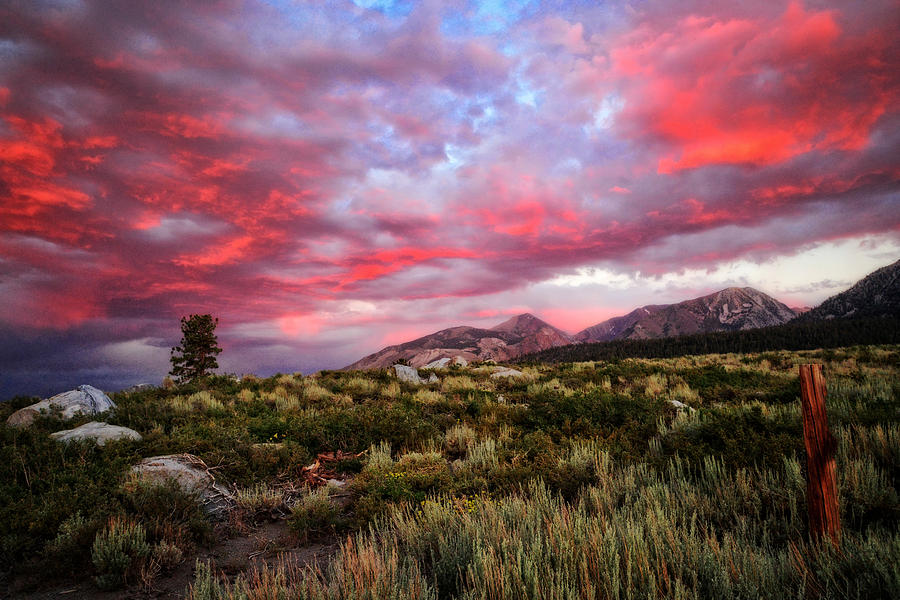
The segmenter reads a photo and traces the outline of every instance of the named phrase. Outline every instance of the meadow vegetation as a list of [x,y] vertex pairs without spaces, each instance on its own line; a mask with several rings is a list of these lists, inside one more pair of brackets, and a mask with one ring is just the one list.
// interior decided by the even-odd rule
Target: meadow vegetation
[[[867,347],[529,365],[524,377],[492,378],[490,364],[436,371],[440,382],[419,386],[399,382],[384,370],[236,378],[214,377],[187,385],[113,395],[119,409],[107,421],[137,429],[144,440],[113,442],[101,449],[88,443],[58,444],[47,434],[83,423],[42,418],[30,429],[0,428],[0,558],[3,570],[17,575],[55,565],[71,576],[90,574],[104,588],[133,584],[162,572],[229,532],[228,526],[212,529],[195,499],[173,487],[146,486],[126,477],[129,466],[146,456],[191,451],[213,467],[218,481],[232,488],[245,519],[286,518],[299,544],[317,536],[340,536],[342,548],[326,568],[269,567],[227,579],[214,564],[198,563],[192,598],[657,598],[885,598],[900,597],[900,377],[900,346]],[[796,365],[808,362],[825,364],[830,425],[835,436],[843,529],[839,547],[810,540],[806,521],[804,459]],[[336,504],[328,487],[306,489],[295,485],[318,453],[340,450],[360,457],[340,461],[333,468],[348,480],[346,504]],[[33,400],[20,398],[0,406],[1,418]]]

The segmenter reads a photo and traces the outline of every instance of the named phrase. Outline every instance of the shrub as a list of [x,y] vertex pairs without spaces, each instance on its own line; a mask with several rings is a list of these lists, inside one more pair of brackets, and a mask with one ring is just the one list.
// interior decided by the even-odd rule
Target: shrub
[[95,518],[85,519],[79,511],[64,521],[60,526],[58,535],[45,547],[44,556],[57,568],[73,573],[87,566],[87,550],[90,546],[102,524],[101,520]]
[[167,480],[163,483],[153,483],[131,478],[123,487],[123,505],[144,524],[151,541],[166,541],[174,543],[184,550],[191,550],[194,544],[209,541],[212,531],[204,512],[198,495],[184,492],[174,480]]
[[339,521],[339,511],[329,497],[329,489],[326,485],[305,495],[298,500],[291,509],[291,515],[287,523],[291,529],[303,538],[307,537],[310,533],[336,527]]
[[163,572],[169,571],[179,564],[183,559],[183,551],[176,545],[166,541],[160,541],[152,547],[151,554],[151,560],[160,567]]
[[464,454],[468,448],[475,444],[476,440],[476,431],[464,423],[455,425],[446,432],[444,442],[444,449],[452,456],[460,456]]
[[98,574],[95,581],[101,589],[109,590],[119,588],[140,571],[143,561],[152,551],[146,539],[146,532],[141,524],[121,517],[115,517],[110,519],[105,529],[98,533],[92,545],[91,557]]
[[419,403],[428,405],[440,403],[444,400],[444,396],[440,392],[423,388],[416,391],[414,396],[414,400]]
[[366,465],[367,470],[381,471],[390,469],[394,464],[391,455],[391,449],[389,443],[382,442],[377,445],[371,446],[368,453],[368,461]]
[[399,398],[402,392],[400,385],[397,381],[391,381],[386,385],[382,388],[381,395],[386,398],[393,399]]
[[284,494],[283,490],[272,487],[264,483],[259,483],[251,487],[239,489],[235,492],[234,496],[237,506],[242,509],[255,516],[265,513],[270,517],[284,503]]
[[499,463],[499,458],[497,452],[497,445],[494,439],[488,438],[475,444],[470,447],[463,463],[465,467],[474,471],[489,471],[497,467]]
[[303,390],[303,396],[307,401],[320,402],[330,399],[332,397],[332,393],[327,389],[313,382],[305,382]]
[[354,397],[358,398],[375,395],[379,387],[376,381],[357,376],[352,376],[343,383],[342,389],[350,394]]
[[444,378],[441,383],[441,389],[445,392],[460,392],[478,390],[477,385],[473,379],[468,376],[462,375],[460,376],[449,376]]

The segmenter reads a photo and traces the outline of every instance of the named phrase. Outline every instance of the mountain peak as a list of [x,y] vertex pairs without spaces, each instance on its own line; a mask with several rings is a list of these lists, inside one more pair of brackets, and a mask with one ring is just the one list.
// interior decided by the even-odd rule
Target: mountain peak
[[577,334],[574,339],[585,342],[606,341],[614,339],[645,339],[715,331],[725,331],[763,327],[787,322],[796,316],[791,309],[762,292],[750,287],[730,287],[710,294],[675,304],[665,305],[648,305],[621,317],[617,317],[588,328]]
[[489,329],[496,331],[508,331],[512,332],[524,327],[531,327],[535,325],[547,325],[545,322],[530,313],[521,313],[523,314],[516,315],[497,325]]
[[481,360],[509,360],[515,357],[555,346],[569,344],[573,341],[571,337],[529,313],[514,316],[490,330],[465,326],[451,327],[403,344],[387,347],[354,363],[346,368],[351,369],[381,368],[389,366],[401,359],[408,361],[411,366],[420,367],[439,359],[460,357],[468,361]]

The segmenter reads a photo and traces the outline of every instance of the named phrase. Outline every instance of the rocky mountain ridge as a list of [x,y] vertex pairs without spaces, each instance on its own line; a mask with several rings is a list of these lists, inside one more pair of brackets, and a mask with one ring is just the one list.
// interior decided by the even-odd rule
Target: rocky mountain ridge
[[796,313],[787,306],[762,292],[748,287],[743,288],[731,287],[711,294],[674,304],[662,305],[650,305],[639,308],[623,316],[613,318],[579,332],[573,337],[580,342],[599,342],[617,339],[645,339],[721,331],[729,331],[765,327],[784,323],[796,317]]
[[863,278],[847,290],[829,298],[817,307],[799,317],[804,320],[818,320],[822,319],[896,316],[900,315],[900,259],[892,264],[879,269]]

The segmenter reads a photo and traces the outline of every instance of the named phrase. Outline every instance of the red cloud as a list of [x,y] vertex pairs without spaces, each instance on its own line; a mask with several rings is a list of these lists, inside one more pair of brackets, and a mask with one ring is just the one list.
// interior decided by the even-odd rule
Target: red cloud
[[415,265],[437,259],[464,258],[471,258],[477,256],[474,251],[462,248],[419,248],[405,247],[377,251],[364,258],[350,259],[349,263],[360,262],[350,268],[348,273],[340,278],[340,282],[335,289],[340,289],[357,282],[376,279]]
[[640,138],[654,138],[669,147],[658,160],[658,171],[664,174],[714,164],[772,165],[814,150],[859,150],[867,144],[873,126],[897,98],[897,87],[891,83],[890,35],[878,30],[853,35],[842,30],[836,11],[806,11],[799,3],[792,3],[782,15],[772,21],[691,17],[681,20],[675,28],[662,33],[649,26],[625,37],[612,52],[613,63],[623,83],[626,105],[620,117],[623,131]]

